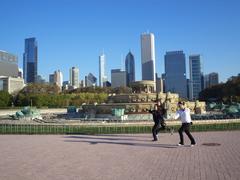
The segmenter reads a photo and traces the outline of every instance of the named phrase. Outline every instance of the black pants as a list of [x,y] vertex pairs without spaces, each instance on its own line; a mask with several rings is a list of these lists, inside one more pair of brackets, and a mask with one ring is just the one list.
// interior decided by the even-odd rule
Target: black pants
[[157,140],[157,134],[158,134],[160,130],[165,130],[166,129],[166,125],[164,121],[162,121],[158,123],[155,123],[152,129],[153,139],[156,140]]
[[196,144],[196,143],[193,137],[190,132],[190,128],[191,124],[189,123],[183,123],[179,130],[178,130],[180,138],[180,144],[184,144],[183,131],[186,133],[191,142],[191,144]]

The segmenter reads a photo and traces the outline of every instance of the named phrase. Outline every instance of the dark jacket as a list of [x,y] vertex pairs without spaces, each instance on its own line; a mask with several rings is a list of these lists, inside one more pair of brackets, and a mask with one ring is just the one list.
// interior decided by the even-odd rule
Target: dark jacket
[[164,112],[160,110],[149,110],[147,111],[153,115],[153,119],[155,124],[159,124],[159,123],[165,119],[163,119],[164,113]]

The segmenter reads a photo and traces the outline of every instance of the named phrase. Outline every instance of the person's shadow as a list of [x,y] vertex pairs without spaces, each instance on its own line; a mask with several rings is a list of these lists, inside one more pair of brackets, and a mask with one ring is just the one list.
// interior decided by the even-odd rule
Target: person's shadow
[[[177,148],[178,146],[174,144],[159,144],[156,142],[150,142],[150,140],[139,139],[133,138],[127,138],[124,136],[111,137],[110,138],[108,134],[108,137],[100,136],[95,135],[97,136],[79,135],[81,136],[64,136],[65,139],[64,142],[87,143],[91,144],[92,145],[103,144],[107,144],[124,145],[131,146],[148,147],[167,148]],[[141,142],[146,142],[144,143],[139,143]]]

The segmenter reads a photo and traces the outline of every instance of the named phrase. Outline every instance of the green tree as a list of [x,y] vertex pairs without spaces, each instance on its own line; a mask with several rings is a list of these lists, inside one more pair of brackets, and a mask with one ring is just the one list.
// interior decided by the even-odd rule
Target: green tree
[[29,84],[25,87],[24,88],[20,93],[27,94],[58,94],[60,92],[60,88],[56,85],[47,84],[43,84],[31,83],[33,84]]
[[212,99],[227,102],[232,102],[230,101],[240,102],[240,77],[236,77],[238,78],[235,78],[226,82],[226,83],[219,84],[203,90],[199,95],[200,96],[200,100],[208,101]]
[[132,89],[128,87],[120,86],[122,87],[117,87],[113,89],[113,93],[119,94],[132,93]]
[[11,105],[12,100],[12,96],[6,91],[0,91],[0,107],[6,107]]

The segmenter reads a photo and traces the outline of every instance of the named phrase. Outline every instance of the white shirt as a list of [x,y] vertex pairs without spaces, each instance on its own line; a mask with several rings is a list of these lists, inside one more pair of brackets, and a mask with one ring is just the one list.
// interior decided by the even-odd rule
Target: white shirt
[[181,122],[184,123],[190,123],[191,121],[190,109],[186,108],[183,110],[178,110],[175,115],[174,119],[176,119],[180,118]]

